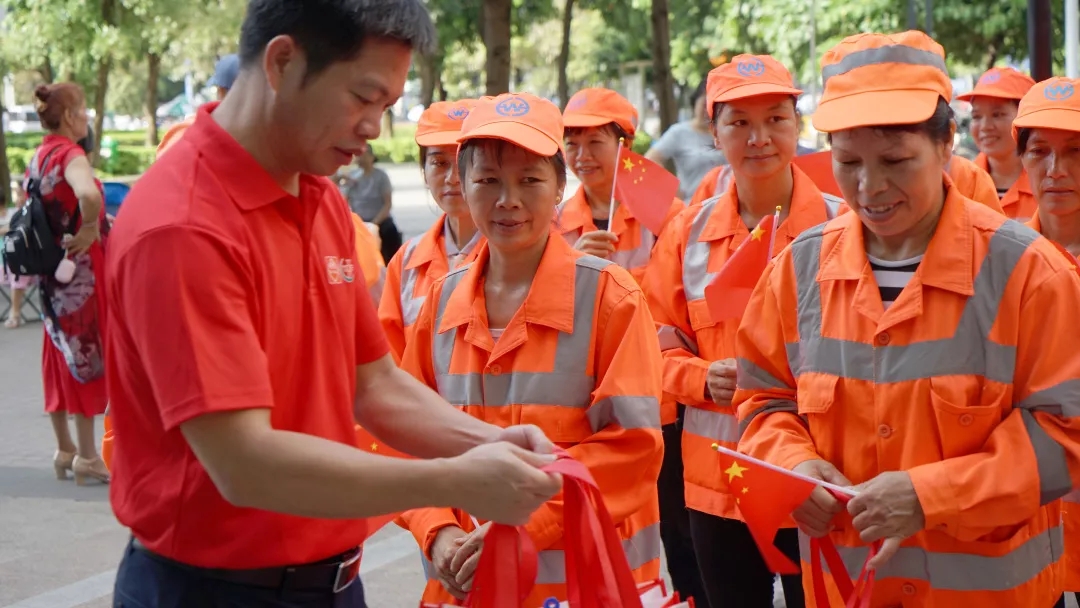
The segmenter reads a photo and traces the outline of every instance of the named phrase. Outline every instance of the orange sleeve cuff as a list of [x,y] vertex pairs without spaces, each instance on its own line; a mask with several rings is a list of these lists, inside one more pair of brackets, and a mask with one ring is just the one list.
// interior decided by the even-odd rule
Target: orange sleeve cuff
[[420,547],[425,557],[430,560],[430,550],[437,534],[442,529],[449,526],[462,527],[452,509],[438,508],[430,508],[426,509],[417,509],[404,513],[398,522],[404,522]]
[[908,471],[923,512],[925,520],[925,528],[942,531],[954,537],[958,535],[960,510],[958,503],[955,499],[956,493],[949,478],[945,463],[938,462],[917,466]]

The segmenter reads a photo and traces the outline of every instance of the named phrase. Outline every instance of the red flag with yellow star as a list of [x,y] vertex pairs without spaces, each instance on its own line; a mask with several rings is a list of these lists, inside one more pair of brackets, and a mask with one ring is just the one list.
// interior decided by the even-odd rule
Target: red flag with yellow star
[[660,165],[632,151],[629,146],[623,145],[618,160],[614,187],[616,200],[627,208],[630,214],[655,235],[661,232],[673,201],[678,191],[679,183],[677,178]]
[[[355,429],[357,448],[372,453],[390,457],[406,458],[412,457],[396,450],[375,438],[372,434],[356,424]],[[367,531],[368,538],[394,519],[400,514],[392,513],[366,519]]]
[[775,215],[770,215],[763,218],[717,273],[714,279],[705,289],[704,294],[713,321],[717,323],[730,319],[740,319],[745,311],[754,288],[764,271],[771,257],[772,237]]
[[771,468],[748,456],[736,455],[733,451],[725,450],[720,454],[721,469],[730,491],[736,498],[738,508],[751,533],[766,564],[773,573],[794,574],[799,572],[798,566],[779,550],[774,544],[776,534],[794,510],[809,498],[817,484]]

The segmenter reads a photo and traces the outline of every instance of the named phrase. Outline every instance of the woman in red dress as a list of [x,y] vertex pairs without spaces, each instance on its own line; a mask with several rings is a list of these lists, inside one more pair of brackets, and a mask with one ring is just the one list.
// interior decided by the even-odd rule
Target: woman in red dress
[[[45,325],[42,365],[46,412],[50,414],[57,441],[54,468],[59,479],[66,479],[70,470],[80,485],[92,480],[108,482],[110,473],[98,455],[94,437],[94,417],[105,413],[107,402],[104,375],[103,335],[105,328],[104,283],[104,241],[108,231],[101,187],[83,150],[77,142],[88,134],[88,121],[84,94],[80,86],[70,83],[39,86],[35,92],[37,111],[48,132],[27,169],[27,178],[39,179],[41,196],[54,234],[60,235],[68,257],[76,265],[72,279],[65,284],[50,275],[40,279]],[[77,440],[72,439],[68,424],[68,414],[74,414]]]

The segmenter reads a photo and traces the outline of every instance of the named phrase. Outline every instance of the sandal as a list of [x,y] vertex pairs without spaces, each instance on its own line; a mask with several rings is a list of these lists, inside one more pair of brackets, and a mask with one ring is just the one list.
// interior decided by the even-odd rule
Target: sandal
[[19,327],[23,324],[23,320],[21,318],[12,316],[5,321],[4,326],[7,329],[14,329]]

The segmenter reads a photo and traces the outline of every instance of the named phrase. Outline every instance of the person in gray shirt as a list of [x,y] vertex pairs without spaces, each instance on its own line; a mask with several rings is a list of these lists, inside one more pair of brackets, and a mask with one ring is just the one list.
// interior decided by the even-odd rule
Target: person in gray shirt
[[692,119],[672,125],[658,140],[654,142],[646,154],[647,159],[662,164],[672,161],[679,184],[678,197],[685,201],[689,201],[703,178],[713,167],[726,164],[726,159],[722,153],[715,148],[707,114],[705,96],[706,79],[703,79],[691,98],[693,113]]
[[385,171],[375,167],[376,158],[369,145],[363,154],[355,157],[358,167],[345,175],[340,182],[342,192],[352,211],[361,217],[364,222],[372,223],[379,226],[379,234],[382,244],[382,254],[387,264],[402,244],[402,236],[391,216],[392,202],[392,185],[389,177]]

